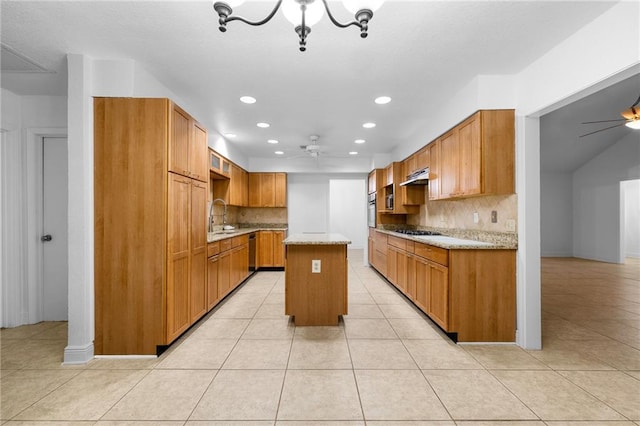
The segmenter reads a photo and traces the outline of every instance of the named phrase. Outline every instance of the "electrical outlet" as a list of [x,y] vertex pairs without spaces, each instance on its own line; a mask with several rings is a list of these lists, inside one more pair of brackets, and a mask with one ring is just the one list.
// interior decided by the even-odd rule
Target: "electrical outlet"
[[497,223],[497,211],[493,210],[495,211],[491,211],[491,222],[493,223]]
[[473,221],[475,224],[479,223],[479,216],[478,212],[474,212],[473,215]]
[[506,227],[508,231],[515,232],[516,230],[516,222],[514,219],[510,219],[506,221]]
[[321,260],[312,260],[312,265],[311,272],[314,273],[321,273]]

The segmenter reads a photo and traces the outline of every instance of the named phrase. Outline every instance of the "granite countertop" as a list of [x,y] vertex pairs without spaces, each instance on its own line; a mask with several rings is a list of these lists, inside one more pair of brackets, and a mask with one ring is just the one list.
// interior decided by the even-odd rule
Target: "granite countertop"
[[426,236],[414,235],[409,235],[389,230],[375,229],[378,231],[389,235],[446,249],[474,249],[513,250],[517,249],[517,242],[492,237],[493,241],[483,241],[474,239],[462,238],[455,236],[455,232],[452,232],[453,235],[430,235]]
[[346,245],[352,242],[341,234],[333,233],[298,233],[290,236],[284,240],[284,245]]
[[207,243],[210,243],[241,235],[249,234],[254,232],[271,230],[275,231],[280,230],[286,231],[288,228],[285,226],[277,227],[279,226],[270,227],[272,226],[259,226],[261,227],[241,228],[236,228],[232,230],[221,230],[207,233]]

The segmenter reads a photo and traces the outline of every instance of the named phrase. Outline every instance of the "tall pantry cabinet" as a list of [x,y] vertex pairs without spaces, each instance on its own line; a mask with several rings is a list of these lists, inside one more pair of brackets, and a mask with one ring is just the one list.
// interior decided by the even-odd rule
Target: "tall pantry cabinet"
[[159,348],[169,344],[207,311],[206,276],[206,216],[208,168],[207,161],[207,132],[192,117],[168,99],[110,98],[94,98],[94,198],[95,246],[95,354],[157,354]]

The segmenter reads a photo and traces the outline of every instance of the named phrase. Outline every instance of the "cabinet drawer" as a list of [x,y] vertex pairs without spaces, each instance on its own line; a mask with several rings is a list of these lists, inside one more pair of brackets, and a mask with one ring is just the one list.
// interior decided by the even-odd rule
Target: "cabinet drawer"
[[406,244],[408,240],[407,240],[403,238],[392,236],[388,236],[388,245],[390,245],[398,248],[404,250],[406,250]]
[[231,242],[231,246],[232,248],[240,246],[244,244],[248,244],[248,235],[244,235],[240,236],[232,237]]
[[216,242],[208,243],[207,250],[207,257],[211,257],[216,255],[220,253],[220,241]]
[[414,252],[416,255],[440,264],[448,267],[448,250],[441,248],[425,244],[419,243],[414,243]]
[[219,241],[220,245],[220,252],[223,252],[228,250],[231,249],[232,239],[233,238],[229,238]]

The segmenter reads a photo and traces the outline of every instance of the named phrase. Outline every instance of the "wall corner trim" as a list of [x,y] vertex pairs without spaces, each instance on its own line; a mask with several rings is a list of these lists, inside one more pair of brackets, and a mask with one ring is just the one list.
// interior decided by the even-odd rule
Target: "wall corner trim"
[[84,346],[69,346],[65,347],[64,354],[64,358],[63,365],[73,365],[86,364],[94,358],[94,347],[93,342],[89,344]]

